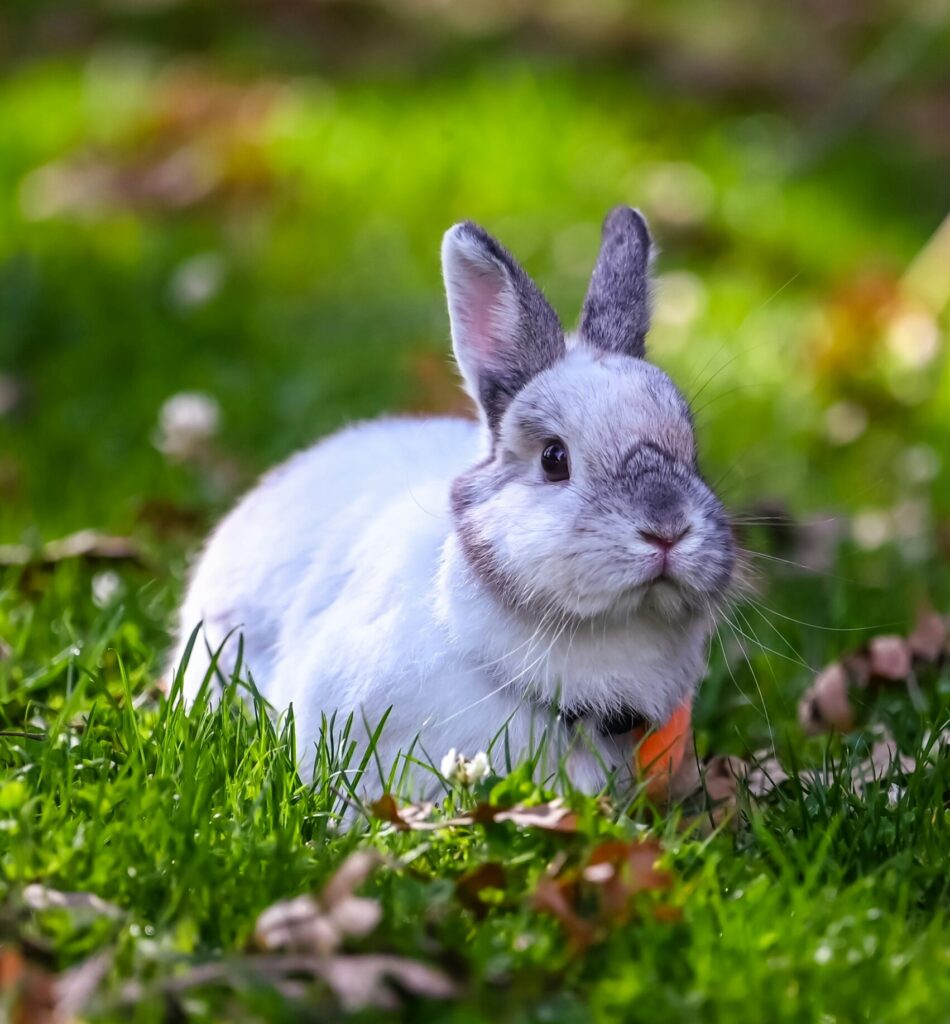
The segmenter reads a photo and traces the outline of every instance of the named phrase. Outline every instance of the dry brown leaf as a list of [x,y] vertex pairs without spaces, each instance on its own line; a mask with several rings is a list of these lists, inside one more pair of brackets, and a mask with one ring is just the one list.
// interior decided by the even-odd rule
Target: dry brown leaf
[[313,897],[306,895],[289,900],[276,902],[259,915],[254,932],[254,945],[265,951],[288,950],[294,952],[326,955],[337,950],[342,940],[342,935],[336,924],[325,915],[321,907]]
[[[701,764],[693,757],[686,758],[672,781],[671,798],[682,804],[689,803],[695,811],[696,804],[701,801],[703,808],[702,813],[694,813],[682,819],[687,830],[696,831],[701,835],[708,835],[725,823],[738,824],[737,799],[741,784],[751,774],[751,766],[741,758],[724,755],[713,755]],[[757,779],[757,784],[764,784],[763,780]]]
[[681,803],[702,789],[701,764],[693,752],[684,757],[677,770],[670,779],[669,790],[669,798],[671,802]]
[[850,730],[854,723],[854,713],[848,696],[849,678],[843,666],[839,662],[834,662],[819,673],[812,685],[803,696],[800,702],[798,712],[799,721],[806,733],[816,734],[829,729]]
[[336,951],[346,937],[360,937],[374,930],[383,914],[377,901],[353,895],[355,888],[362,884],[380,862],[379,856],[372,852],[358,851],[350,855],[330,878],[319,897],[305,895],[273,904],[259,915],[254,932],[254,943],[262,950],[282,950],[326,956]]
[[319,962],[316,966],[317,972],[335,993],[345,1010],[354,1011],[369,1007],[384,1009],[396,1009],[399,1005],[398,996],[388,983],[395,983],[399,989],[431,999],[448,999],[458,995],[458,987],[444,972],[417,961],[394,955],[369,954],[367,955],[335,956]]
[[13,993],[11,1023],[16,1024],[72,1024],[73,1018],[58,1012],[54,975],[31,964],[26,964]]
[[376,818],[394,825],[401,830],[429,830],[446,826],[448,822],[440,823],[428,821],[429,817],[435,805],[429,802],[417,805],[407,804],[400,808],[391,793],[386,793],[370,805],[370,809]]
[[749,792],[752,796],[760,798],[766,796],[791,777],[774,755],[763,752],[754,759],[747,773],[745,781]]
[[533,895],[532,904],[537,911],[554,916],[566,931],[571,945],[576,951],[583,951],[593,942],[595,935],[594,926],[575,912],[574,907],[576,900],[575,885],[571,882],[544,877],[538,884]]
[[140,564],[145,564],[145,559],[139,545],[130,538],[110,535],[94,530],[83,530],[60,539],[49,542],[37,550],[22,544],[0,545],[0,566],[52,565],[70,559],[131,561]]
[[479,918],[484,917],[489,908],[481,896],[486,889],[505,890],[507,878],[504,866],[497,862],[486,862],[460,876],[455,882],[455,894],[460,903]]
[[265,125],[283,92],[272,83],[237,84],[214,78],[193,65],[170,72],[153,93],[148,109],[137,125],[138,145],[90,151],[33,170],[23,186],[23,204],[29,217],[40,218],[58,215],[96,216],[113,209],[177,210],[208,201],[254,201],[267,196],[274,187],[274,172],[262,149]]
[[56,976],[54,986],[57,1020],[69,1020],[81,1014],[99,989],[102,981],[112,964],[112,955],[104,951],[85,960]]
[[493,814],[493,820],[497,822],[510,822],[524,828],[539,828],[545,830],[570,833],[576,832],[578,825],[577,815],[566,806],[559,797],[547,803],[531,806],[516,806]]
[[275,903],[260,914],[255,929],[255,943],[264,950],[288,949],[299,952],[312,952],[327,954],[336,950],[347,934],[363,934],[375,927],[379,919],[379,908],[375,902],[352,896],[354,888],[363,882],[379,859],[368,853],[358,852],[346,860],[328,882],[319,900],[309,895]]
[[[459,993],[456,984],[442,972],[425,964],[394,955],[381,954],[320,956],[295,954],[279,955],[252,955],[234,959],[200,964],[185,972],[162,979],[158,984],[158,990],[167,994],[179,995],[192,989],[211,985],[244,988],[249,974],[264,980],[281,993],[299,999],[307,994],[298,981],[302,978],[319,979],[326,983],[347,1010],[357,1010],[369,1007],[384,1009],[399,1008],[398,993],[387,982],[394,982],[398,989],[429,998],[451,998]],[[124,985],[122,996],[124,1003],[139,1003],[148,990],[139,980]]]
[[887,730],[882,729],[872,744],[870,754],[852,769],[852,781],[855,791],[860,793],[866,785],[879,781],[895,770],[905,774],[912,774],[917,768],[915,759],[901,752],[893,736]]
[[[854,791],[860,794],[869,783],[881,780],[894,771],[907,775],[918,769],[915,759],[901,752],[892,735],[885,729],[881,729],[874,741],[868,756],[855,764],[851,771],[851,779]],[[783,782],[791,777],[774,755],[764,752],[749,771],[746,780],[749,793],[756,798],[765,797]],[[803,770],[796,777],[806,786],[813,783],[833,784],[836,775],[833,771]]]
[[500,808],[487,804],[480,804],[471,811],[451,818],[433,820],[429,817],[434,809],[434,804],[405,805],[399,808],[391,794],[385,794],[370,806],[375,817],[392,824],[400,830],[430,831],[476,824],[500,823],[509,822],[524,828],[534,828],[567,833],[576,832],[578,825],[577,816],[559,797],[547,803],[529,806],[519,805],[508,808]]
[[714,755],[705,764],[703,774],[703,784],[706,793],[710,800],[717,803],[723,801],[735,799],[739,788],[740,782],[746,775],[748,771],[748,766],[742,759],[727,755]]
[[948,638],[948,632],[946,624],[943,618],[933,610],[925,607],[919,612],[915,626],[908,638],[908,643],[914,656],[929,662],[936,662],[944,652]]
[[19,951],[8,946],[0,946],[0,993],[5,993],[18,984],[23,975],[26,966],[22,956]]
[[849,681],[850,685],[862,689],[869,686],[872,676],[871,661],[869,653],[863,650],[859,650],[842,657],[841,662]]
[[625,912],[632,896],[643,891],[667,890],[672,884],[672,876],[666,871],[657,868],[656,863],[662,854],[662,847],[654,840],[631,842],[620,840],[611,840],[600,844],[592,852],[582,873],[583,879],[601,888],[604,909],[612,916]]
[[359,886],[363,884],[381,862],[380,856],[373,851],[357,851],[348,856],[327,882],[322,893],[321,902],[326,906],[332,907],[345,898],[350,897]]
[[[632,900],[635,895],[647,891],[665,891],[672,885],[672,875],[656,866],[663,850],[656,840],[630,841],[617,839],[603,842],[594,848],[582,868],[569,870],[559,877],[548,876],[541,881],[535,891],[532,902],[535,909],[555,916],[564,928],[574,949],[583,950],[612,927],[627,919],[633,908]],[[676,907],[655,915],[658,920],[674,920],[679,917]],[[597,908],[593,917],[579,913],[578,905]]]
[[111,955],[107,953],[98,954],[57,975],[25,960],[19,951],[11,947],[1,947],[0,952],[0,994],[2,1001],[11,1011],[10,1021],[14,1024],[71,1024],[83,1011],[97,991],[102,980],[112,963]]
[[895,635],[883,635],[872,638],[868,646],[871,675],[878,678],[893,681],[905,679],[911,671],[911,648],[909,642],[902,637]]
[[382,917],[382,909],[377,901],[366,897],[348,896],[330,909],[329,916],[339,933],[346,936],[359,937],[368,934],[375,929]]
[[683,819],[683,824],[686,829],[707,837],[724,824],[738,825],[737,809],[740,786],[749,774],[750,765],[739,757],[725,755],[713,755],[702,764],[696,764],[679,778],[675,780],[677,800],[691,803],[695,809],[697,799],[701,799],[703,807],[701,813],[695,813]]
[[64,892],[38,884],[30,884],[23,889],[22,895],[25,906],[35,911],[62,910],[72,912],[78,916],[118,918],[123,916],[123,910],[92,893],[78,892]]

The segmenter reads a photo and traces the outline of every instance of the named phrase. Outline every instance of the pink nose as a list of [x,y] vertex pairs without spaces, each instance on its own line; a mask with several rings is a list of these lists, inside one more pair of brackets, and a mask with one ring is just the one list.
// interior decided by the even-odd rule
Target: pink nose
[[664,552],[669,552],[689,531],[689,526],[676,533],[671,531],[664,535],[642,530],[639,531],[640,537],[649,544]]

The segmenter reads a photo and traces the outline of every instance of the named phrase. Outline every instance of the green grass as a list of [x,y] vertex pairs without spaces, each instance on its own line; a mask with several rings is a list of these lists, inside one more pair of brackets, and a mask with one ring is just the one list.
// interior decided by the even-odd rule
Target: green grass
[[[671,818],[655,819],[646,805],[608,809],[596,798],[568,794],[582,821],[578,834],[563,836],[497,824],[423,833],[393,833],[378,821],[338,822],[341,754],[323,757],[313,786],[296,778],[291,741],[262,714],[244,713],[235,701],[187,715],[158,695],[131,702],[154,675],[150,662],[168,599],[129,579],[130,600],[98,612],[76,597],[88,591],[89,571],[69,564],[51,574],[10,579],[0,602],[0,623],[16,647],[15,668],[3,670],[5,716],[43,739],[6,739],[0,801],[5,929],[60,968],[104,948],[115,960],[95,1006],[97,1020],[123,1019],[131,1012],[118,1003],[122,979],[136,977],[145,984],[132,1012],[135,1020],[165,1020],[162,983],[201,963],[238,958],[250,938],[257,914],[276,900],[317,889],[355,846],[381,849],[388,859],[363,890],[385,908],[380,928],[352,948],[400,952],[448,968],[461,983],[460,1003],[407,1003],[402,1016],[415,1020],[683,1020],[761,1021],[765,1006],[771,1020],[941,1020],[948,994],[947,850],[950,837],[945,801],[950,759],[912,775],[898,804],[888,804],[888,780],[856,797],[843,777],[803,791],[793,780],[740,824],[705,838]],[[609,930],[587,956],[577,957],[556,922],[532,909],[531,895],[552,860],[579,862],[604,837],[639,837],[644,829],[662,838],[675,883],[670,891],[638,899],[633,920]],[[281,998],[237,963],[232,987],[197,987],[181,1003],[190,1019],[323,1019],[336,1013],[325,991],[312,990],[300,1004]],[[946,671],[920,679],[927,706],[892,699],[876,711],[897,727],[906,749],[916,750],[929,723],[948,721],[950,677]],[[93,892],[123,908],[121,917],[88,922],[64,912],[31,913],[22,909],[17,893],[36,880],[62,890]],[[699,714],[700,740],[717,748],[742,730],[743,717],[721,714],[731,669],[715,657]],[[505,865],[505,889],[483,917],[466,908],[455,895],[455,880],[486,861]],[[489,799],[500,804],[544,799],[551,793],[523,767],[449,802]],[[795,736],[785,717],[781,728],[800,762],[849,757],[847,750]],[[680,910],[676,922],[653,917],[656,904]],[[780,717],[782,704],[763,677],[772,716]],[[813,583],[802,611],[824,588]]]
[[[480,1021],[944,1021],[950,998],[948,757],[934,749],[894,804],[886,781],[856,795],[844,780],[875,722],[886,722],[909,754],[949,721],[950,669],[921,672],[916,695],[899,686],[868,699],[854,737],[806,739],[795,718],[798,699],[818,668],[877,633],[906,631],[921,600],[950,611],[946,526],[950,512],[950,375],[945,371],[946,311],[930,310],[935,351],[911,357],[898,345],[903,275],[946,215],[945,162],[921,134],[882,114],[826,145],[801,106],[769,93],[673,88],[657,64],[441,37],[419,71],[370,63],[352,74],[329,57],[316,69],[300,42],[241,17],[222,25],[200,4],[186,14],[155,14],[153,36],[124,14],[75,47],[22,55],[0,82],[0,372],[20,397],[0,418],[0,543],[38,544],[85,526],[131,534],[144,549],[146,566],[118,565],[119,591],[97,604],[93,580],[110,566],[81,560],[0,570],[0,939],[46,970],[61,971],[104,950],[109,971],[86,1016],[98,1020],[333,1020],[344,1015],[324,985],[283,992],[255,977],[245,958],[258,913],[275,901],[318,890],[353,849],[376,848],[386,859],[360,891],[383,906],[380,926],[347,949],[404,955],[444,969],[459,983],[460,998],[445,1002],[406,997],[399,1012],[364,1011],[364,1019]],[[367,818],[337,820],[345,750],[325,751],[316,780],[299,780],[287,731],[234,701],[186,715],[156,690],[189,552],[256,473],[311,439],[363,415],[457,407],[436,254],[442,230],[460,217],[475,217],[509,243],[570,323],[582,299],[604,211],[619,201],[643,206],[659,239],[659,306],[651,350],[694,400],[706,473],[741,516],[791,515],[798,527],[749,526],[758,591],[719,628],[695,715],[697,752],[748,755],[774,743],[787,765],[831,765],[830,782],[804,787],[796,778],[714,835],[684,817],[568,792],[580,829],[566,836],[499,823],[404,834]],[[556,920],[533,909],[533,895],[552,863],[569,872],[606,838],[659,838],[672,888],[636,897],[628,917],[580,954]],[[171,394],[198,388],[220,402],[223,423],[208,461],[173,463],[153,444],[160,407]],[[194,146],[214,170],[206,190],[181,203],[141,188],[152,168]],[[554,785],[524,767],[447,797],[446,816],[475,801],[545,801]],[[120,908],[118,917],[28,909],[22,892],[31,883],[96,894]],[[474,910],[458,897],[456,881],[486,862],[504,865],[504,888]],[[174,980],[207,963],[222,964],[230,982],[168,994]],[[62,198],[92,164],[113,181],[105,197]],[[829,438],[829,408],[867,421],[853,438]],[[211,289],[191,303],[182,295],[210,265]],[[928,88],[936,72],[925,60],[905,87]],[[643,22],[675,35],[674,16],[653,13]],[[834,518],[841,531],[817,554]]]

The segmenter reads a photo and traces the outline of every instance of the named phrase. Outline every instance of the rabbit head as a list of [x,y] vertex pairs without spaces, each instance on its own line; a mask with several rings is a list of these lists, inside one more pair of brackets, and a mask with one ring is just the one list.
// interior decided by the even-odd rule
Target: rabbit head
[[734,543],[724,508],[700,475],[689,405],[666,374],[645,359],[645,337],[649,324],[651,235],[641,214],[622,206],[612,211],[604,223],[602,244],[576,334],[566,339],[557,315],[525,271],[498,242],[474,223],[457,224],[444,235],[442,258],[455,355],[466,386],[478,406],[488,438],[485,458],[455,479],[451,493],[454,525],[471,571],[511,608],[530,614],[579,617],[624,616],[647,610],[670,620],[712,613],[726,593],[735,565]]

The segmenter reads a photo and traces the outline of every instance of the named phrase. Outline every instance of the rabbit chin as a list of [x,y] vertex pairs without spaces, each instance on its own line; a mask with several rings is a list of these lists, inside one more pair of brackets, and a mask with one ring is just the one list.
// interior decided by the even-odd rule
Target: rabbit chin
[[565,614],[581,619],[602,619],[619,624],[638,614],[674,623],[695,617],[709,604],[692,588],[682,584],[674,578],[664,576],[634,583],[618,591],[606,591],[581,595],[562,602]]

